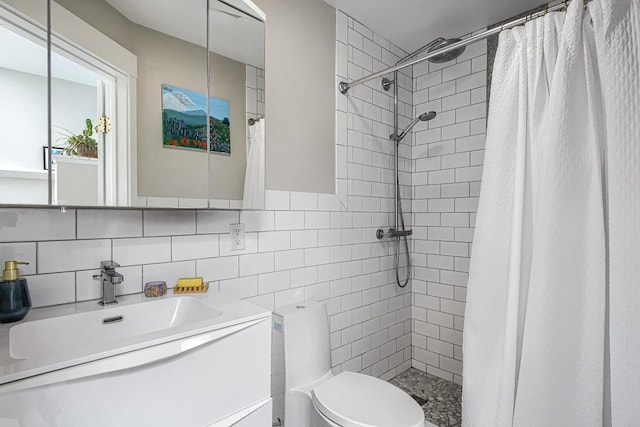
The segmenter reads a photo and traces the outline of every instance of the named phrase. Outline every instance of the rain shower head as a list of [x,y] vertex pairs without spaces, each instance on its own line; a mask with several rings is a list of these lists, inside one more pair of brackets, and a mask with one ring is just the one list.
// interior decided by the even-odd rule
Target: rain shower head
[[[430,53],[461,41],[461,39],[457,38],[446,39],[441,37],[435,39],[398,61],[395,65],[399,65],[409,61],[417,57],[424,52]],[[433,63],[444,63],[455,59],[461,55],[465,50],[465,46],[462,46],[446,53],[439,54],[427,60]],[[389,90],[395,81],[388,78],[387,76],[382,79],[382,86],[385,91]]]
[[394,134],[390,135],[390,138],[398,143],[402,140],[411,129],[416,125],[418,121],[429,121],[435,118],[438,114],[434,111],[430,111],[421,114],[413,120],[405,130],[398,135]]
[[[461,55],[465,50],[465,45],[459,48],[428,59],[431,63],[442,63],[450,61],[455,59]],[[447,39],[441,38],[435,40],[431,46],[428,51],[432,52],[450,45],[462,41],[458,38]]]

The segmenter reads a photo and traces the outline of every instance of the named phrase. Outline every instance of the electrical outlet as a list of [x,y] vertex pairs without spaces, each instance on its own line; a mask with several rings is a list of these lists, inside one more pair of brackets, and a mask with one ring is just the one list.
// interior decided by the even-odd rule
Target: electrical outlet
[[235,224],[230,224],[229,228],[230,232],[230,245],[232,251],[241,250],[245,250],[245,244],[244,223],[237,223]]

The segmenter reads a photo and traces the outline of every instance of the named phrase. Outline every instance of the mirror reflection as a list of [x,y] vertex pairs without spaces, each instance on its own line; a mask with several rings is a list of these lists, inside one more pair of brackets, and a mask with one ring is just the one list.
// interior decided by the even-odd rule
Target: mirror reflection
[[210,93],[215,98],[227,100],[230,106],[230,152],[221,151],[217,145],[221,138],[212,130],[211,178],[212,204],[224,205],[227,200],[231,200],[231,205],[248,209],[264,209],[264,123],[264,17],[248,7],[242,2],[226,2],[210,0],[210,19],[209,58],[211,70]]
[[[0,90],[3,100],[0,104],[0,126],[2,133],[0,140],[0,204],[48,204],[48,166],[45,160],[48,149],[47,87],[46,16],[46,0],[35,0],[28,2],[0,2]],[[59,82],[58,76],[54,76],[54,81]]]
[[[154,1],[100,0],[56,0],[60,8],[52,17],[52,33],[57,37],[53,49],[98,76],[94,97],[75,96],[67,109],[53,109],[53,128],[64,127],[77,136],[88,118],[94,123],[110,121],[111,129],[95,128],[95,152],[91,155],[66,152],[58,158],[56,187],[54,203],[80,205],[131,205],[180,207],[182,201],[198,200],[206,202],[208,191],[206,141],[206,98],[207,77],[206,64],[206,0],[197,0],[188,2],[166,1],[164,6]],[[53,91],[53,99],[69,99],[69,91]],[[73,115],[74,127],[62,122]],[[166,116],[177,121],[177,128]],[[166,88],[175,88],[170,93]]]
[[[21,123],[30,120],[28,143],[19,147],[29,151],[29,156],[17,151],[12,158],[5,139],[0,146],[0,187],[21,188],[12,199],[6,191],[0,192],[0,203],[47,203],[49,168],[52,176],[51,189],[52,203],[60,205],[175,207],[264,208],[264,137],[264,87],[264,16],[249,3],[197,0],[186,3],[175,0],[164,0],[161,4],[152,0],[57,0],[52,2],[51,130],[46,129],[46,33],[40,28],[42,38],[33,37],[34,29],[12,31],[16,18],[5,14],[0,17],[11,24],[0,27],[0,43],[26,52],[25,44],[31,44],[28,69],[3,49],[0,65],[4,74],[1,84],[19,88],[16,72],[40,78],[40,84],[23,85],[32,91],[17,98],[37,104],[37,109],[24,106]],[[19,171],[42,178],[38,190],[24,179],[20,187],[7,180],[6,170]],[[21,44],[15,41],[23,32],[28,34]],[[52,142],[51,150],[46,145],[49,130]],[[51,164],[42,160],[51,151]],[[9,122],[16,123],[17,108]],[[34,111],[38,111],[42,120],[35,120]],[[37,151],[39,163],[35,164],[34,151]],[[207,41],[207,15],[210,37]]]

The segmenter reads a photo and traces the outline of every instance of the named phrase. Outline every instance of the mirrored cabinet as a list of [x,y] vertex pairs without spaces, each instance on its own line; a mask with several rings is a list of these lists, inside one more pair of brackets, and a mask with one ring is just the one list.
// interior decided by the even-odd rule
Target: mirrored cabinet
[[[4,129],[0,144],[0,204],[137,207],[262,209],[264,205],[264,14],[249,0],[196,0],[185,2],[174,0],[45,0],[0,0],[0,86],[4,95],[0,115],[0,127]],[[50,33],[50,51],[47,42],[48,29]],[[45,24],[50,13],[50,28]]]
[[17,0],[6,3],[0,1],[0,92],[2,96],[0,103],[0,127],[2,134],[0,138],[0,203],[15,204],[44,205],[48,204],[49,182],[48,166],[45,160],[48,154],[48,132],[47,35],[46,28],[47,0],[33,0],[22,2]]

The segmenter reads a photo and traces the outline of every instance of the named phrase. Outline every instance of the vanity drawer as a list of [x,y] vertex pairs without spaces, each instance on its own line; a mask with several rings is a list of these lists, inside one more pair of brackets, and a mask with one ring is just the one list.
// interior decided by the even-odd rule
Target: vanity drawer
[[[68,376],[72,379],[0,394],[0,427],[12,425],[31,426],[112,426],[116,425],[195,426],[211,425],[268,399],[270,395],[270,321],[266,318],[246,327],[200,345],[191,337],[180,354],[145,364],[143,351],[154,351],[154,347],[111,357],[112,361],[129,360],[139,352],[141,362],[137,366],[114,370],[96,375]],[[266,424],[252,423],[246,426],[270,426],[270,415]],[[106,363],[107,358],[95,363]],[[75,366],[64,370],[73,370]]]

